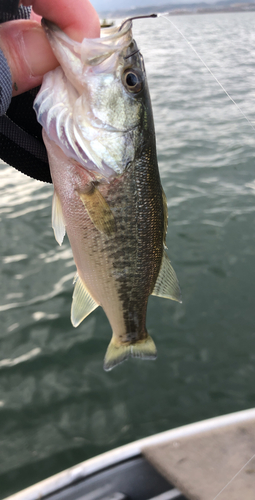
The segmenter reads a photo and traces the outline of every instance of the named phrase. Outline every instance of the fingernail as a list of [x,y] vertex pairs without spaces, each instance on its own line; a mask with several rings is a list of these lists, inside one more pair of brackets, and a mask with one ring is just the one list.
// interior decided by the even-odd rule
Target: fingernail
[[27,30],[23,31],[24,57],[27,63],[31,73],[31,76],[41,76],[52,69],[54,69],[58,64],[48,42],[45,34],[40,26]]

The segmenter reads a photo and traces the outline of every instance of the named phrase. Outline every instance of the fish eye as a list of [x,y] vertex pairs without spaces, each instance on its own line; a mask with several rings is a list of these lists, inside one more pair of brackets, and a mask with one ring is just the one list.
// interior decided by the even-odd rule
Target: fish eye
[[142,75],[139,71],[131,69],[127,69],[123,74],[123,82],[128,91],[133,93],[137,93],[141,91],[143,87],[143,80]]

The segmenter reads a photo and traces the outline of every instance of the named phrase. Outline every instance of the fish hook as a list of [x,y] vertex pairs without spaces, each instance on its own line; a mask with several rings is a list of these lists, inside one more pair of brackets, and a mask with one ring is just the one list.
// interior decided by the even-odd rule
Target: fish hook
[[135,20],[135,19],[152,18],[158,17],[158,14],[154,13],[149,15],[144,15],[132,17],[125,20],[124,20],[119,29],[118,32],[120,32],[125,24],[129,21]]

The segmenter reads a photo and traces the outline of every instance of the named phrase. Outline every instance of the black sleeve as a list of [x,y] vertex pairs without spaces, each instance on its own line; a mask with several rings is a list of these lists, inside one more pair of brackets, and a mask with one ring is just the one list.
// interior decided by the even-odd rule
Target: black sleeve
[[0,49],[0,116],[1,116],[5,113],[9,106],[11,102],[12,94],[12,82],[10,69],[8,65],[7,61],[2,51]]
[[2,13],[6,16],[10,16],[9,18],[10,20],[11,16],[15,17],[17,15],[18,9],[19,0],[0,0],[0,13]]
[[[2,160],[29,176],[44,182],[52,183],[48,162],[47,152],[42,139],[42,128],[37,122],[35,113],[33,109],[33,102],[40,87],[38,87],[11,99],[7,112],[0,117],[0,156]],[[0,0],[0,22],[21,18],[29,19],[31,8],[23,7],[17,8],[18,0]],[[10,76],[7,68],[3,65],[0,71],[0,109],[3,104],[3,99],[6,100],[10,99],[10,88],[6,87],[6,82]]]
[[18,7],[19,0],[0,0],[0,23],[1,23],[16,19],[29,19],[30,17],[31,11],[31,7],[24,7],[22,6]]

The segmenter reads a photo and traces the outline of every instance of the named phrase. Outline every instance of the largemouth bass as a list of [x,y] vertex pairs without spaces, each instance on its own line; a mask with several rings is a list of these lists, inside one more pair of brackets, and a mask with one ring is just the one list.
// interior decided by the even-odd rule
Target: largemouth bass
[[57,242],[61,245],[66,230],[70,241],[77,270],[71,313],[72,324],[76,327],[100,304],[103,308],[111,324],[113,335],[105,356],[104,369],[109,370],[130,356],[145,359],[155,359],[157,354],[155,344],[146,329],[146,314],[148,298],[150,294],[181,301],[180,290],[177,278],[165,251],[165,242],[167,227],[167,206],[158,171],[154,128],[151,104],[143,60],[132,35],[132,21],[128,20],[119,28],[103,29],[99,39],[84,39],[82,43],[73,41],[52,23],[44,20],[44,28],[60,66],[46,75],[34,105],[38,120],[43,127],[43,135],[48,154],[54,189],[52,216],[52,224]]

